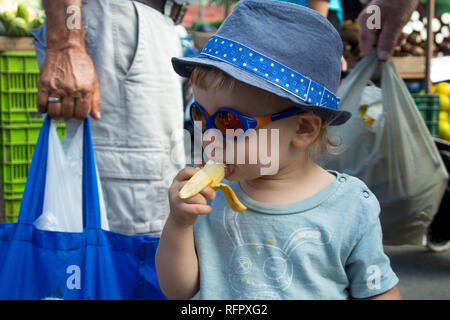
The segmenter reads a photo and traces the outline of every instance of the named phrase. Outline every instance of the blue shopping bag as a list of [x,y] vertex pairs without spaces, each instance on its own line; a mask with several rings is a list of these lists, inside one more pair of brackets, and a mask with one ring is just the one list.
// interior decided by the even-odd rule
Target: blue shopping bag
[[154,260],[159,238],[147,236],[133,236],[102,230],[101,225],[97,180],[89,117],[84,123],[83,152],[82,200],[83,214],[83,232],[77,233],[39,230],[33,224],[42,211],[45,187],[49,133],[51,120],[47,116],[42,126],[33,156],[22,200],[17,223],[0,223],[0,299],[166,299],[159,287],[156,273]]

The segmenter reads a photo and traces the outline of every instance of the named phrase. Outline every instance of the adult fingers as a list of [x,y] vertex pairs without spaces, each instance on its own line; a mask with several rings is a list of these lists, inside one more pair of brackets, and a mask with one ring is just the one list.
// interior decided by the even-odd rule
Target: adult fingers
[[74,116],[78,119],[84,119],[90,114],[91,108],[91,103],[92,95],[88,94],[83,96],[82,96],[75,99]]
[[377,30],[373,29],[369,29],[365,27],[359,29],[359,45],[362,52],[365,56],[369,55],[373,50],[376,46],[377,42],[377,38],[378,34]]
[[39,112],[44,113],[48,112],[47,111],[48,97],[48,91],[41,86],[38,86],[37,103],[37,107]]
[[97,80],[95,86],[92,96],[91,103],[91,115],[95,120],[99,120],[101,118],[100,111],[101,100],[100,97],[98,85],[98,84]]
[[72,117],[73,117],[74,113],[75,106],[75,102],[74,98],[70,96],[67,96],[62,99],[62,116],[64,119],[68,119]]
[[392,54],[394,48],[396,44],[398,39],[399,33],[394,30],[390,27],[386,25],[381,31],[378,38],[377,47],[377,54],[380,61],[387,61]]
[[[51,118],[56,120],[60,119],[62,112],[62,103],[60,102],[48,102],[47,100],[47,110],[48,114]],[[51,93],[50,97],[60,98],[59,96],[52,94]]]

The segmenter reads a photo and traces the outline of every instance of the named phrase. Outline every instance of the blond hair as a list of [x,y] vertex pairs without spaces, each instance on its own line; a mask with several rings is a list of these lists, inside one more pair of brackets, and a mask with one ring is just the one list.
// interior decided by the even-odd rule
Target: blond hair
[[[195,66],[190,77],[190,83],[204,90],[213,90],[224,89],[232,91],[239,81],[217,68],[206,66]],[[335,143],[330,140],[328,134],[328,127],[330,122],[322,118],[322,123],[319,134],[314,143],[310,146],[308,150],[310,158],[316,160],[327,153],[329,147],[338,147],[341,143]],[[256,88],[261,91],[261,97],[274,103],[287,100],[266,91]],[[313,114],[312,112],[307,111],[305,112]]]

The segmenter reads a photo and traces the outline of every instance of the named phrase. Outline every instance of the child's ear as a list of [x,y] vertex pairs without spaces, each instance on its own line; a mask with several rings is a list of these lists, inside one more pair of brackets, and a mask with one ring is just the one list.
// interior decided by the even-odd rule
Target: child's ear
[[295,147],[300,147],[304,148],[309,146],[316,140],[319,135],[321,129],[322,123],[322,119],[318,116],[311,113],[302,113],[297,116],[296,119],[297,130],[296,131],[293,138],[292,143]]

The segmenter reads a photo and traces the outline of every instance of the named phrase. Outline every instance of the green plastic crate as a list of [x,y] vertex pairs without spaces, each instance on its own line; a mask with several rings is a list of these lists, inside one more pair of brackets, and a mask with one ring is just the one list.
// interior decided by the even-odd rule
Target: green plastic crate
[[3,192],[6,193],[22,193],[24,190],[27,176],[29,167],[31,161],[25,161],[21,163],[15,162],[17,163],[2,163],[2,170]]
[[39,79],[39,69],[35,53],[34,51],[5,51],[0,53],[0,95],[1,123],[32,123],[34,122],[41,123],[43,118],[42,114],[38,112],[36,101],[38,91],[37,86]]
[[[23,192],[25,187],[29,166],[31,162],[40,127],[35,125],[9,126],[1,129],[10,133],[6,137],[17,139],[31,139],[31,141],[20,142],[4,142],[1,146],[2,154],[1,161],[1,171],[3,183],[3,196],[6,222],[16,222],[18,215]],[[58,125],[57,132],[60,138],[65,135],[65,123],[62,122]]]
[[0,54],[0,71],[21,72],[30,72],[39,73],[39,68],[36,60],[36,56],[35,51],[2,51]]
[[[1,125],[1,143],[4,144],[24,144],[22,143],[35,144],[38,138],[42,123],[30,124],[23,124],[5,125]],[[57,132],[60,138],[65,134],[65,123],[62,121],[60,121],[57,128]]]
[[2,149],[2,156],[1,163],[11,163],[17,161],[29,161],[32,157],[34,151],[35,143],[31,142],[21,142],[17,143],[4,143]]
[[3,125],[1,128],[2,144],[8,143],[19,142],[27,142],[35,144],[39,135],[41,124],[19,124],[15,125]]
[[412,95],[419,110],[430,132],[433,137],[438,137],[439,112],[440,108],[440,98],[438,94],[425,94],[413,93]]
[[22,193],[13,194],[9,194],[4,192],[4,205],[6,222],[8,223],[12,223],[17,221],[19,211],[22,197]]
[[[2,144],[0,145],[1,153],[1,170],[3,186],[4,193],[23,193],[30,163],[31,163],[35,145],[40,131],[40,125],[32,124],[26,125],[4,126],[1,128]],[[65,134],[65,124],[63,122],[58,125],[57,132],[60,138]]]

